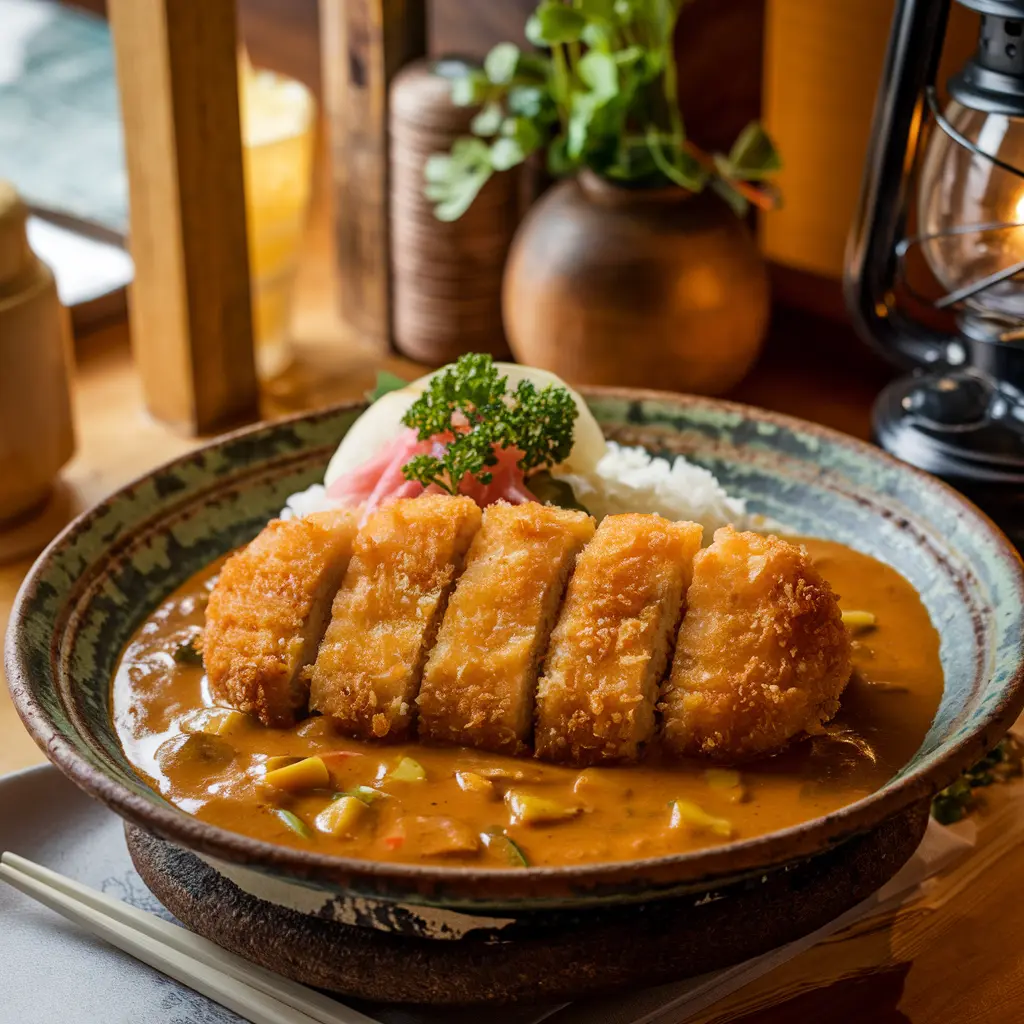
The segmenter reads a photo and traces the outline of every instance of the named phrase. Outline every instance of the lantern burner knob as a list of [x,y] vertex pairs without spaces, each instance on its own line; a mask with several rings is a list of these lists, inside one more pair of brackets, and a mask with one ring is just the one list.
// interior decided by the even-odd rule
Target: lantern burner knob
[[1013,75],[1024,75],[1024,22],[991,16],[983,16],[977,53],[975,58],[980,65],[992,71]]
[[969,372],[963,372],[934,376],[930,375],[914,378],[915,386],[903,396],[900,403],[904,412],[916,418],[922,423],[934,428],[956,430],[980,424],[987,417],[994,390],[987,380]]

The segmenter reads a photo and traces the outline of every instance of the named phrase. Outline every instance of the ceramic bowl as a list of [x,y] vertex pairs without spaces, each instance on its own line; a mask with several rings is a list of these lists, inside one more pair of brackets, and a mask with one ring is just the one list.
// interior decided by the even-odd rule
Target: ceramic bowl
[[145,878],[174,913],[213,939],[302,980],[372,998],[449,1002],[565,994],[704,971],[796,937],[864,897],[899,868],[923,832],[930,797],[997,742],[1021,710],[1024,585],[1020,560],[999,529],[955,491],[860,442],[803,422],[724,402],[649,392],[590,389],[586,398],[609,436],[659,452],[682,453],[714,472],[729,491],[748,500],[748,508],[803,534],[835,539],[890,563],[918,589],[940,634],[946,688],[923,746],[903,769],[876,793],[829,815],[774,833],[708,850],[633,862],[510,871],[372,863],[279,847],[210,826],[169,805],[136,775],[121,749],[110,719],[110,683],[121,649],[145,616],[182,582],[221,554],[251,539],[292,493],[322,478],[328,457],[364,406],[353,404],[231,434],[142,477],[75,521],[43,554],[26,579],[13,611],[6,652],[7,673],[16,705],[27,727],[58,768],[129,821],[129,845]]

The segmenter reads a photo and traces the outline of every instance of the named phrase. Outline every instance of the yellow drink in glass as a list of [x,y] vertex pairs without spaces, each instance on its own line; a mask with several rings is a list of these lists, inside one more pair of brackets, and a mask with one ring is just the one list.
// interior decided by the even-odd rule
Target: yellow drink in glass
[[288,330],[293,286],[306,222],[311,186],[315,120],[315,103],[308,89],[300,83],[269,71],[253,69],[244,55],[240,60],[239,96],[242,130],[253,323],[256,366],[261,377],[269,378],[283,371],[291,360]]

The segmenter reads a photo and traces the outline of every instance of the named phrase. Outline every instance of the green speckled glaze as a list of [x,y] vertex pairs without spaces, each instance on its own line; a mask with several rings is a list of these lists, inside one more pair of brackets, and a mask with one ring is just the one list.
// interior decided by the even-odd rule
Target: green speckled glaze
[[792,829],[712,850],[649,861],[515,872],[373,864],[278,848],[213,828],[173,808],[137,778],[119,746],[108,712],[110,681],[122,647],[145,617],[168,593],[214,558],[251,538],[281,508],[287,495],[320,479],[332,450],[362,408],[349,406],[241,432],[171,463],[122,490],[71,525],[40,558],[20,593],[8,635],[6,661],[14,699],[24,720],[54,762],[82,786],[136,824],[195,851],[337,892],[433,906],[525,909],[644,900],[718,883],[812,856],[925,800],[995,742],[1021,710],[1024,585],[1019,559],[1000,532],[976,509],[940,483],[893,461],[869,446],[804,423],[726,403],[654,393],[593,389],[586,396],[610,436],[664,453],[683,453],[715,473],[729,492],[747,499],[749,509],[804,534],[836,539],[891,563],[918,588],[941,635],[946,688],[935,722],[917,756],[880,792],[834,814]]

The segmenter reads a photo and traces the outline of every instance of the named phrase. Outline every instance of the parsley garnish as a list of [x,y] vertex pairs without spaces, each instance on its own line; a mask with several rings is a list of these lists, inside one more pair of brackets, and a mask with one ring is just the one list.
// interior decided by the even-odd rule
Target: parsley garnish
[[457,494],[463,477],[468,474],[486,485],[493,479],[489,469],[497,463],[496,449],[517,448],[523,453],[517,464],[523,472],[563,461],[572,450],[576,405],[566,388],[549,385],[539,391],[530,381],[521,381],[513,392],[507,392],[507,377],[500,376],[489,354],[466,354],[431,380],[428,388],[409,409],[401,422],[416,430],[421,441],[446,433],[453,435],[440,454],[420,454],[402,466],[407,480],[420,482],[425,487],[435,484],[450,494]]

